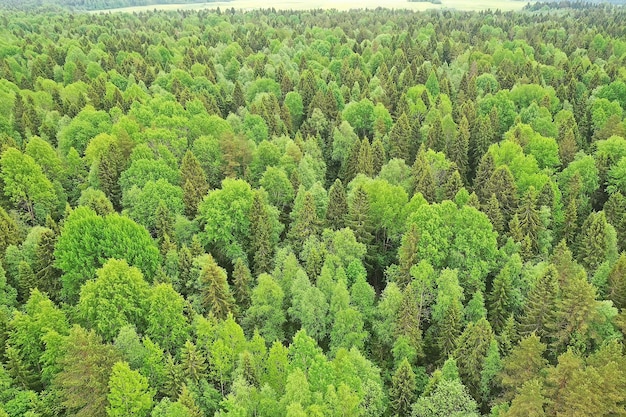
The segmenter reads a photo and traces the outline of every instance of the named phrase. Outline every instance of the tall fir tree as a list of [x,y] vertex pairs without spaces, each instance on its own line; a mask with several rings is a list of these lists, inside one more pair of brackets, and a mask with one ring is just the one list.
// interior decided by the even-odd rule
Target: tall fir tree
[[235,310],[236,306],[227,281],[226,271],[219,267],[211,255],[208,255],[208,260],[200,275],[202,302],[207,311],[210,311],[217,319],[224,319]]
[[274,253],[274,246],[272,242],[272,225],[264,195],[261,191],[255,191],[250,213],[250,252],[252,259],[252,263],[255,274],[258,275],[264,272],[269,272],[272,268]]
[[426,152],[422,146],[419,150],[412,168],[412,173],[414,184],[414,193],[421,193],[426,200],[431,203],[435,202],[436,198],[436,186],[434,177],[431,166],[426,157]]
[[416,376],[410,364],[406,358],[404,358],[397,368],[392,378],[390,392],[390,408],[394,416],[403,417],[409,417],[411,414],[411,408],[417,397],[417,391]]
[[343,184],[340,179],[336,179],[329,191],[329,198],[328,207],[326,213],[326,219],[330,227],[335,230],[345,227],[345,219],[348,212],[348,207],[346,193]]
[[487,183],[484,196],[490,196],[494,193],[498,200],[505,221],[508,221],[516,211],[518,203],[517,200],[517,187],[513,176],[510,170],[506,165],[502,165],[494,170],[494,171]]
[[410,163],[409,152],[411,137],[411,128],[406,113],[402,113],[392,128],[389,135],[389,154],[390,158],[394,158],[403,159],[409,163]]
[[550,264],[546,269],[529,292],[524,303],[524,312],[520,319],[519,330],[522,335],[529,335],[534,333],[544,341],[547,341],[551,333],[550,326],[555,322],[555,306],[557,302],[559,290],[558,273],[555,267]]
[[310,192],[306,192],[303,204],[297,213],[295,213],[294,220],[291,225],[288,234],[289,239],[295,252],[299,254],[302,250],[304,242],[311,236],[318,235],[321,222],[318,217],[316,208],[313,196]]
[[233,280],[233,291],[236,304],[240,309],[241,311],[245,311],[249,308],[251,300],[251,295],[253,280],[251,272],[242,258],[237,258],[234,264],[234,268],[232,276]]
[[473,188],[481,201],[485,201],[492,195],[487,193],[487,185],[489,181],[495,170],[495,162],[492,154],[488,152],[482,157],[478,166],[476,170],[476,174],[474,178],[473,184]]
[[184,156],[181,165],[181,182],[183,185],[183,200],[185,207],[185,213],[190,219],[196,216],[198,205],[207,193],[209,189],[209,187],[205,173],[195,155],[189,149]]
[[123,157],[120,147],[115,143],[111,143],[98,162],[98,178],[101,190],[102,190],[113,205],[115,209],[119,211],[121,208],[121,189],[119,183],[120,175],[124,168],[125,163]]
[[591,271],[595,271],[615,250],[616,242],[612,241],[613,236],[615,232],[612,226],[607,223],[605,214],[602,212],[592,212],[585,221],[581,229],[578,241],[578,256],[580,263]]
[[386,155],[383,143],[380,138],[376,138],[372,144],[372,154],[373,176],[378,175],[383,166],[386,162]]
[[611,300],[616,308],[621,309],[626,308],[626,253],[622,253],[609,274],[607,285],[607,299]]
[[369,177],[373,177],[374,173],[372,152],[370,143],[368,139],[364,138],[361,142],[359,153],[358,162],[358,172]]

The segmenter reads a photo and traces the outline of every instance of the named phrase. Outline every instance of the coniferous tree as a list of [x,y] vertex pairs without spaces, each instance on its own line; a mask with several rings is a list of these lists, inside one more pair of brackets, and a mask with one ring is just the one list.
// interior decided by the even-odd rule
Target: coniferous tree
[[503,165],[495,169],[495,170],[486,184],[485,196],[490,196],[494,193],[498,200],[505,221],[508,221],[515,212],[517,208],[517,188],[512,174],[507,166]]
[[234,264],[233,277],[233,288],[234,298],[237,306],[243,311],[247,310],[250,305],[252,285],[253,283],[253,279],[250,271],[242,258],[237,258]]
[[429,202],[435,202],[436,192],[436,187],[432,169],[426,158],[423,146],[418,153],[412,168],[412,172],[414,183],[414,193],[421,193],[424,198]]
[[420,234],[417,225],[412,222],[408,229],[403,236],[400,248],[398,250],[398,256],[400,273],[397,278],[397,283],[401,289],[405,288],[410,282],[412,278],[411,277],[410,271],[413,266],[417,264],[418,258],[417,254],[420,238]]
[[346,194],[342,183],[340,179],[336,179],[329,191],[329,198],[328,207],[326,213],[326,219],[330,227],[336,230],[345,227],[345,219],[348,212],[348,207]]
[[369,198],[366,191],[362,187],[358,187],[354,192],[351,203],[349,206],[348,215],[346,221],[346,225],[351,228],[358,242],[367,245],[369,245],[373,240],[372,227],[369,215],[370,206],[369,202]]
[[626,308],[626,253],[622,253],[616,263],[613,267],[608,277],[607,287],[607,298],[612,301],[614,306],[619,309]]
[[405,357],[396,370],[392,378],[392,384],[390,390],[390,400],[391,410],[394,415],[400,417],[407,417],[411,415],[411,407],[416,399],[416,377],[408,361]]
[[499,202],[496,196],[492,193],[486,204],[481,207],[481,211],[485,213],[493,226],[494,230],[498,233],[498,237],[500,242],[505,239],[504,230],[504,226],[505,224]]
[[293,248],[296,253],[300,253],[302,250],[304,242],[311,236],[317,236],[319,232],[320,221],[317,215],[317,211],[313,197],[310,192],[306,192],[305,195],[303,205],[295,216],[290,228],[288,235],[288,237],[292,244]]
[[181,182],[183,185],[183,201],[185,205],[185,214],[192,219],[196,214],[198,205],[207,193],[209,188],[205,173],[195,155],[189,149],[184,155],[181,166]]
[[207,366],[205,357],[196,346],[196,345],[188,339],[180,350],[181,360],[181,367],[184,375],[187,379],[197,383],[206,377]]
[[524,303],[524,313],[520,320],[519,330],[522,335],[527,335],[534,333],[544,341],[551,335],[550,327],[554,321],[555,307],[559,291],[558,274],[554,266],[550,265],[546,269],[530,291]]
[[374,173],[373,164],[373,160],[371,147],[368,139],[364,138],[361,142],[359,153],[358,162],[358,173],[363,174],[369,177],[373,177]]
[[46,293],[53,300],[58,300],[61,288],[61,278],[62,272],[54,266],[54,249],[57,239],[55,233],[51,230],[45,230],[41,235],[35,254],[35,264],[36,284],[37,288]]
[[410,163],[410,158],[409,151],[411,139],[411,129],[407,115],[404,112],[398,119],[391,129],[389,136],[389,157],[392,158],[404,159],[408,163]]
[[463,184],[461,176],[458,170],[456,168],[448,177],[447,181],[444,185],[444,199],[454,201],[454,199],[459,190],[463,187]]
[[471,395],[477,399],[481,398],[480,393],[481,374],[486,357],[493,337],[493,333],[490,324],[484,318],[474,323],[469,323],[457,341],[457,347],[453,355],[457,362],[461,379]]
[[105,193],[107,197],[111,202],[116,210],[121,210],[121,189],[119,183],[120,175],[124,168],[123,156],[120,148],[116,143],[111,143],[104,154],[102,155],[98,164],[98,178],[101,190]]
[[250,250],[253,260],[253,269],[257,275],[264,272],[268,272],[271,270],[274,256],[274,249],[272,241],[272,224],[266,203],[265,203],[262,192],[258,191],[254,194],[250,215]]
[[526,193],[517,210],[517,214],[521,230],[525,237],[528,237],[531,245],[531,251],[534,253],[538,253],[539,247],[539,234],[543,226],[540,219],[536,204],[536,195],[533,187],[531,187]]
[[386,156],[384,146],[382,141],[380,138],[376,138],[372,144],[372,154],[373,176],[378,175],[381,169],[386,162]]
[[595,271],[598,266],[603,263],[615,248],[615,242],[612,240],[614,232],[613,228],[607,222],[604,212],[600,212],[596,213],[592,212],[587,218],[583,224],[578,241],[579,245],[579,261],[591,271]]
[[511,308],[513,293],[513,285],[509,269],[505,266],[502,270],[496,277],[493,282],[492,289],[487,298],[488,303],[489,319],[495,333],[498,334],[504,329],[507,320],[512,312]]
[[229,313],[233,312],[236,306],[227,281],[227,276],[225,271],[217,265],[211,255],[208,255],[208,260],[200,275],[200,280],[202,287],[202,302],[207,311],[210,311],[217,319],[225,319]]
[[476,173],[473,184],[473,188],[481,201],[486,201],[491,195],[487,190],[487,185],[489,181],[495,170],[495,164],[492,153],[486,153],[481,159],[479,164],[476,170]]

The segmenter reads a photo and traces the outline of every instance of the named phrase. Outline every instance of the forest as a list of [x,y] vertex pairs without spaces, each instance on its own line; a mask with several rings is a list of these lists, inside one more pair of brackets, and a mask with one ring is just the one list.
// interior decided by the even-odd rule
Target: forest
[[54,7],[72,10],[102,10],[129,7],[170,4],[182,4],[207,3],[217,0],[3,0],[3,3],[0,7],[16,9],[29,10],[46,7]]
[[520,12],[394,11],[186,11],[103,14],[0,10],[0,416],[161,417],[427,417],[626,416],[626,406],[626,140],[626,11],[615,6],[557,3],[533,5]]

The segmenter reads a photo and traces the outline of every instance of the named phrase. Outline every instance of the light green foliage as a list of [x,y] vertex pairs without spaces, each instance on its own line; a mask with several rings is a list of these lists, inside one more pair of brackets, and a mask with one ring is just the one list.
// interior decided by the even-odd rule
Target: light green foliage
[[146,334],[163,348],[169,351],[173,351],[184,343],[182,342],[189,336],[189,325],[184,314],[185,302],[182,296],[175,291],[170,284],[161,283],[151,289],[148,300]]
[[252,303],[248,311],[244,322],[247,328],[251,330],[257,329],[263,338],[268,341],[282,341],[284,337],[282,327],[285,320],[285,315],[283,309],[283,305],[284,293],[280,286],[273,277],[267,274],[261,274],[258,278],[258,282],[257,286],[252,293]]
[[150,391],[147,379],[138,372],[130,369],[128,363],[124,362],[118,362],[113,365],[109,382],[109,393],[107,396],[108,405],[107,410],[107,417],[125,417],[129,416],[146,417],[152,408],[154,392]]
[[83,207],[79,207],[71,213],[65,222],[63,230],[55,247],[56,266],[63,271],[63,295],[68,301],[73,302],[77,301],[80,287],[84,281],[95,277],[95,273],[109,258],[124,259],[130,264],[139,268],[146,279],[151,280],[156,270],[159,260],[159,252],[154,242],[146,230],[129,219],[116,214],[111,214],[105,217],[98,216],[90,209]]
[[126,261],[111,259],[104,264],[96,273],[96,279],[86,282],[81,289],[77,310],[79,316],[87,325],[95,330],[106,340],[112,340],[123,326],[132,324],[142,331],[145,327],[147,308],[146,302],[149,294],[149,287],[140,271],[135,267],[130,267]]
[[150,180],[140,189],[135,186],[124,194],[123,204],[128,210],[128,216],[150,230],[155,230],[157,221],[156,216],[157,209],[160,204],[164,204],[173,216],[182,214],[184,210],[183,197],[183,191],[180,187],[172,185],[164,179],[160,179],[155,182]]
[[42,169],[31,156],[23,154],[14,148],[10,148],[3,152],[0,161],[0,165],[4,187],[4,194],[8,197],[15,207],[25,207],[26,214],[34,224],[35,221],[42,223],[47,215],[54,209],[58,202],[53,186],[49,179],[47,178]]

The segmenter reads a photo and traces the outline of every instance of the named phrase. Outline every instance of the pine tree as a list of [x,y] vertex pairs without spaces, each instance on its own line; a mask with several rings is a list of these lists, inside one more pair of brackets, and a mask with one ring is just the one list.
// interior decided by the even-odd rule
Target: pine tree
[[554,266],[549,265],[530,291],[524,304],[524,313],[520,320],[519,330],[522,335],[528,335],[535,332],[544,341],[551,335],[550,326],[555,322],[554,312],[559,290],[558,274]]
[[[19,237],[19,233],[18,226],[14,219],[9,216],[9,215],[1,205],[0,208],[0,254],[4,255],[6,248],[10,245],[17,245]],[[0,186],[2,185],[0,180]]]
[[315,236],[319,234],[320,221],[317,215],[317,212],[313,196],[310,192],[306,192],[305,195],[303,205],[296,214],[290,228],[288,235],[289,240],[291,241],[294,252],[299,253],[301,252],[305,241],[311,236]]
[[426,156],[423,146],[418,153],[412,168],[412,173],[414,181],[414,193],[421,193],[424,198],[430,203],[435,202],[436,196],[436,188],[434,176],[430,165],[426,158]]
[[326,218],[329,226],[335,230],[345,227],[345,220],[348,210],[347,197],[342,183],[340,179],[336,179],[329,191],[329,198],[328,207],[326,213]]
[[183,200],[185,207],[185,213],[189,218],[193,218],[196,214],[198,205],[207,193],[209,188],[205,173],[195,155],[189,149],[184,155],[181,166],[181,181],[183,185]]
[[190,390],[187,384],[183,384],[178,398],[178,402],[185,407],[188,413],[187,417],[203,417],[204,414],[198,405],[196,400],[193,394]]
[[250,271],[242,258],[237,258],[234,265],[233,276],[233,287],[234,297],[236,304],[240,309],[241,311],[245,311],[249,308],[251,300],[251,294],[253,279]]
[[626,253],[622,253],[609,274],[608,281],[607,299],[611,300],[616,308],[621,309],[626,308]]
[[217,265],[212,256],[208,255],[209,258],[200,275],[200,280],[202,287],[202,301],[204,306],[208,311],[212,312],[215,317],[219,319],[225,319],[229,313],[233,312],[236,306],[227,281],[227,276],[225,271]]
[[520,389],[517,395],[513,399],[510,408],[505,412],[503,417],[542,417],[546,416],[544,406],[549,403],[549,399],[545,398],[543,384],[540,379],[534,379],[526,382]]
[[155,233],[162,255],[165,256],[167,252],[164,252],[164,244],[166,240],[169,240],[171,244],[171,238],[174,234],[174,227],[173,229],[174,220],[169,209],[166,205],[164,201],[161,200],[156,210],[155,217]]
[[393,415],[400,417],[407,417],[411,415],[411,408],[416,399],[417,395],[416,377],[407,359],[405,358],[398,366],[392,378],[392,384],[390,390],[390,404]]
[[565,217],[562,228],[562,233],[563,237],[567,243],[571,245],[575,243],[575,238],[578,234],[579,227],[578,225],[577,206],[578,208],[577,199],[571,199],[569,202],[565,211]]
[[[359,163],[360,147],[361,143],[357,140],[352,146],[349,154],[342,167],[343,173],[343,182],[347,184],[351,182],[356,176],[359,172]],[[297,189],[295,185],[293,189]],[[294,172],[298,172],[295,169]]]
[[398,119],[391,129],[389,136],[389,154],[390,158],[394,158],[405,159],[406,161],[410,161],[409,149],[411,138],[411,130],[408,118],[405,112]]
[[[617,192],[610,195],[609,198],[605,204],[603,210],[606,214],[607,221],[616,229],[618,249],[622,251],[626,250],[626,199],[621,192]],[[0,245],[0,250],[2,249]]]
[[272,243],[272,224],[263,194],[258,190],[254,195],[250,215],[250,252],[253,258],[253,269],[257,275],[264,272],[269,272],[272,268],[274,253],[274,246]]

